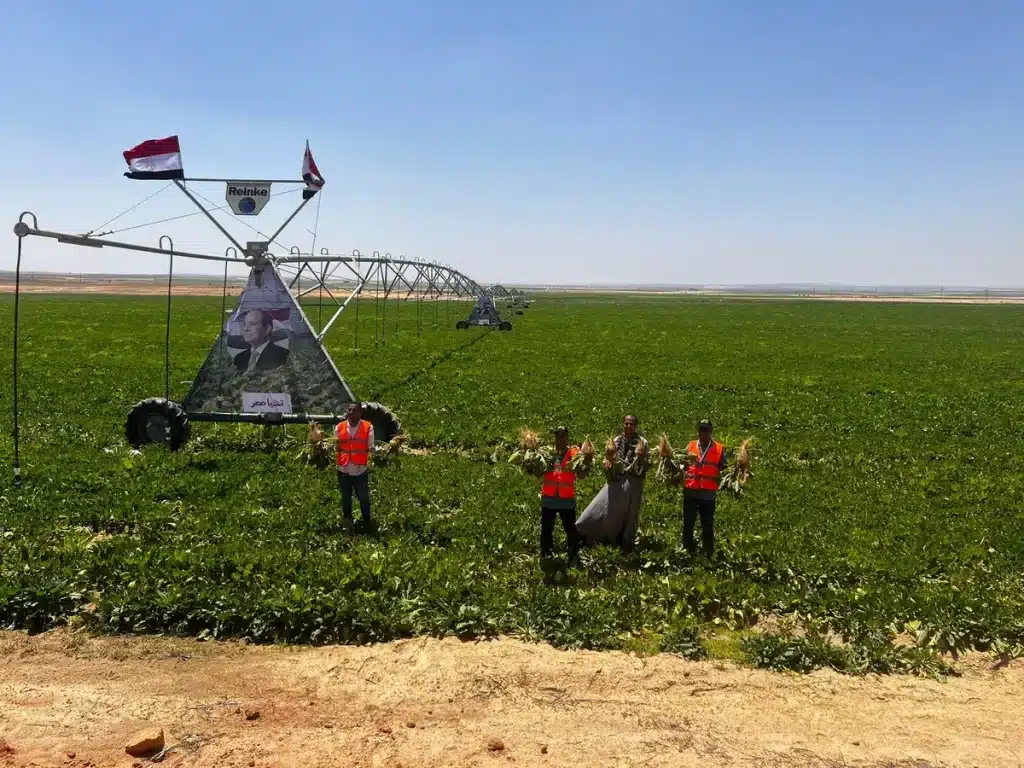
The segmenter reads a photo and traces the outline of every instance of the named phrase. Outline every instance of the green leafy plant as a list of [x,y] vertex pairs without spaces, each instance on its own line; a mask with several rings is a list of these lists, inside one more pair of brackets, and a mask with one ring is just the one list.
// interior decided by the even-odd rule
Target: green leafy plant
[[702,640],[702,634],[700,626],[695,620],[677,622],[673,625],[661,636],[661,651],[679,654],[692,660],[704,659],[708,657],[708,651]]
[[[772,668],[943,674],[956,657],[976,649],[1009,660],[1024,646],[1024,455],[1017,347],[1024,320],[1015,306],[913,305],[577,295],[538,300],[511,334],[454,330],[470,306],[387,302],[386,343],[376,343],[385,309],[364,301],[358,316],[347,309],[325,338],[338,367],[359,397],[388,404],[411,433],[395,458],[376,464],[371,480],[377,534],[347,536],[340,529],[340,498],[333,473],[307,461],[309,427],[194,423],[190,442],[178,453],[152,446],[134,454],[123,442],[124,415],[139,399],[163,393],[165,298],[30,295],[22,301],[21,448],[25,485],[0,491],[0,625],[37,631],[72,621],[95,631],[242,637],[261,642],[370,642],[412,635],[509,633],[567,648],[621,648],[623,637],[694,655],[698,633],[736,633],[751,662]],[[646,483],[635,554],[594,546],[552,580],[538,567],[538,482],[506,461],[522,423],[567,424],[575,435],[610,434],[633,411],[647,434],[689,434],[697,414],[712,413],[721,435],[754,435],[757,482],[745,484],[743,500],[720,494],[715,558],[695,560],[682,551],[679,489],[658,482]],[[171,398],[182,400],[219,330],[220,298],[174,297]],[[746,640],[757,618],[794,614],[819,634]],[[585,506],[606,480],[601,471],[577,480],[578,503]],[[10,326],[11,299],[0,297],[0,322]],[[609,364],[608,350],[627,350],[626,364]],[[0,398],[10,403],[11,379],[0,377]],[[11,442],[3,440],[0,459],[10,465]]]

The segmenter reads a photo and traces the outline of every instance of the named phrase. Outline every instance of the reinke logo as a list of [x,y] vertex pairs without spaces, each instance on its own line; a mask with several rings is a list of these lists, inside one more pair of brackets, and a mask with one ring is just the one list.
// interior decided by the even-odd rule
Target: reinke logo
[[270,184],[254,182],[247,183],[243,182],[228,182],[226,190],[226,198],[232,209],[238,215],[253,215],[259,213],[269,200],[270,194]]
[[229,185],[227,192],[229,196],[250,196],[269,197],[269,187],[250,187]]

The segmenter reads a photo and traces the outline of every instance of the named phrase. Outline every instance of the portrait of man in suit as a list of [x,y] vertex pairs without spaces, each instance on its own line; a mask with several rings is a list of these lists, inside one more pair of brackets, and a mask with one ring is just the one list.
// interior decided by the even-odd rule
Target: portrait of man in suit
[[242,338],[250,347],[233,357],[233,362],[240,372],[255,371],[268,371],[278,368],[286,362],[289,352],[288,350],[272,342],[273,320],[269,313],[258,309],[247,312],[243,319]]

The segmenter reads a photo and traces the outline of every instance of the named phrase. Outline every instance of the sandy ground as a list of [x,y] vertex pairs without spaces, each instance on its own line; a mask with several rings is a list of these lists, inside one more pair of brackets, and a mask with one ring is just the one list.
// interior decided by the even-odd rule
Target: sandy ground
[[169,747],[162,764],[173,766],[571,766],[901,766],[1021,766],[1024,755],[1024,661],[994,671],[980,659],[967,663],[963,677],[941,681],[899,677],[850,678],[824,671],[801,677],[752,670],[718,662],[694,663],[665,655],[645,659],[620,653],[567,652],[507,639],[484,642],[420,639],[370,647],[282,648],[148,638],[90,638],[61,631],[31,638],[19,633],[0,633],[0,766],[142,766],[124,751],[130,735],[142,726],[162,727]]

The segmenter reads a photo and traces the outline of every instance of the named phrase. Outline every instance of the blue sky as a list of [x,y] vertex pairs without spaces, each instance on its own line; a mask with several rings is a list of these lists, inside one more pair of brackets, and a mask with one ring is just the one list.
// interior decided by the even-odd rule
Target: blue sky
[[[320,201],[317,249],[379,251],[445,261],[484,281],[709,283],[826,281],[880,284],[1024,286],[1024,3],[1014,0],[703,1],[607,0],[556,3],[384,0],[372,3],[96,2],[35,2],[6,7],[0,33],[0,182],[0,213],[12,226],[20,210],[34,210],[43,228],[88,231],[160,188],[159,183],[124,180],[122,151],[144,139],[179,134],[187,173],[200,176],[295,177],[307,138],[327,182]],[[27,270],[151,272],[166,268],[162,258],[112,250],[76,249],[34,239],[27,245]],[[170,233],[178,247],[221,252],[227,243],[201,216],[118,235],[144,244]],[[191,205],[172,187],[114,224],[120,228],[189,212]],[[309,205],[281,240],[309,248],[317,209]],[[270,203],[254,225],[267,232],[292,211],[286,195]],[[221,204],[223,186],[205,185],[199,191]],[[13,235],[0,265],[13,267]],[[231,230],[246,240],[256,236],[235,221]]]

